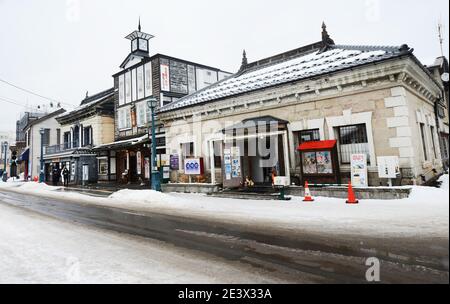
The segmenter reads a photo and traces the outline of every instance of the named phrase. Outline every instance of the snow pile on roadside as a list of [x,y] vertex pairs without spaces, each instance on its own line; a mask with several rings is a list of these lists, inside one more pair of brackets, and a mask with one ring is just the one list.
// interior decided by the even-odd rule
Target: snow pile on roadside
[[449,174],[446,174],[442,176],[439,180],[439,182],[443,182],[442,183],[440,188],[448,191],[449,189]]
[[137,212],[151,212],[227,222],[262,227],[271,227],[285,229],[293,229],[332,233],[353,234],[365,234],[387,236],[408,236],[449,237],[449,200],[448,175],[441,177],[443,188],[423,187],[412,187],[412,193],[409,198],[400,200],[361,200],[359,205],[347,205],[344,199],[317,197],[314,203],[304,203],[300,197],[295,197],[290,201],[269,201],[216,198],[199,194],[166,194],[148,190],[121,190],[106,198],[100,198],[74,192],[60,191],[60,187],[53,187],[36,183],[27,183],[19,187],[9,187],[10,191],[33,194],[58,199],[67,199],[81,203],[92,204],[120,208]]
[[36,192],[48,191],[52,191],[57,190],[62,188],[60,187],[58,187],[50,186],[44,183],[31,182],[27,182],[20,186],[20,189],[23,191]]
[[118,201],[126,202],[147,203],[170,203],[173,201],[173,197],[167,194],[166,194],[152,190],[135,190],[125,189],[116,192],[109,196],[109,198]]

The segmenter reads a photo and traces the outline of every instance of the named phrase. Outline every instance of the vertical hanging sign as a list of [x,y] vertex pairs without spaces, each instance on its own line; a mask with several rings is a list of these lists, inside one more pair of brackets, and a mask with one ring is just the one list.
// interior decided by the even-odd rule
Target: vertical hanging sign
[[170,77],[169,66],[164,64],[162,64],[160,65],[161,75],[161,90],[164,91],[170,91]]
[[137,170],[137,174],[140,175],[142,172],[141,168],[142,164],[142,155],[140,151],[139,150],[136,154],[137,168],[136,166]]

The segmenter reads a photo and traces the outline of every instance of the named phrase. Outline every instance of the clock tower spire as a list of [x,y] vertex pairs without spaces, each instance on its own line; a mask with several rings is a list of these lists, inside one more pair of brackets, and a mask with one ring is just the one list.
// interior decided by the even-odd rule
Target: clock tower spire
[[142,32],[141,21],[139,16],[138,30],[133,32],[127,36],[125,38],[131,41],[131,53],[138,53],[142,55],[148,55],[149,53],[149,40],[153,38],[154,38],[154,36],[150,34]]

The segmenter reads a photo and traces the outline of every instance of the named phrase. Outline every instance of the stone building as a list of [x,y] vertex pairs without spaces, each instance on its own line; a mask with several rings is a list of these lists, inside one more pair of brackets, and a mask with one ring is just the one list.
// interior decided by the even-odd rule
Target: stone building
[[[248,64],[245,52],[240,71],[228,78],[161,108],[158,116],[166,132],[166,146],[169,154],[187,164],[186,159],[201,158],[204,164],[203,181],[233,187],[243,186],[247,177],[259,184],[271,183],[271,174],[286,176],[289,183],[304,183],[304,170],[313,170],[318,177],[331,171],[330,154],[318,152],[310,163],[300,155],[301,144],[307,142],[324,143],[335,145],[338,157],[337,181],[347,183],[350,178],[352,155],[356,153],[367,156],[368,184],[372,186],[387,185],[387,180],[379,177],[378,157],[397,157],[401,173],[393,181],[394,185],[421,184],[433,180],[443,171],[441,152],[439,148],[438,127],[435,111],[437,102],[447,110],[448,104],[440,102],[443,98],[443,86],[415,56],[412,49],[406,45],[391,47],[338,45],[333,42],[323,24],[322,41]],[[172,182],[186,182],[186,168],[181,166],[171,174]],[[254,146],[270,149],[270,155],[262,153]]]
[[448,111],[449,107],[449,64],[447,58],[442,56],[437,58],[433,64],[427,67],[427,68],[436,80],[437,82],[441,83],[444,88],[444,92],[442,98],[436,102],[436,106],[435,111],[437,120],[436,123],[441,151],[442,160],[443,160],[444,167],[448,170],[449,166],[449,115]]
[[80,106],[71,111],[62,114],[56,117],[56,121],[61,125],[53,131],[56,133],[56,144],[46,147],[44,154],[46,173],[49,178],[52,168],[56,167],[60,169],[64,167],[68,168],[70,173],[70,184],[96,183],[99,181],[109,181],[110,176],[114,176],[116,162],[114,157],[110,157],[110,153],[106,150],[103,154],[93,151],[93,148],[113,141],[114,137],[114,89],[112,88],[90,96],[86,95],[86,98],[81,102]]

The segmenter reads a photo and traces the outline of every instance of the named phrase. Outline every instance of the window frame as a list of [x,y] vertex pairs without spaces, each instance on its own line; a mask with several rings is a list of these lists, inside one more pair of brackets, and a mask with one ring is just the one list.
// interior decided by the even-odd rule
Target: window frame
[[[347,146],[361,144],[367,144],[367,151],[358,152],[350,153],[350,154],[361,154],[365,153],[367,156],[367,163],[370,164],[370,153],[369,140],[366,123],[359,123],[361,124],[356,124],[344,125],[335,127],[337,131],[337,135],[339,146],[339,157],[341,165],[350,165],[351,163],[350,156],[348,162],[343,159],[345,154],[342,149],[343,146]],[[354,142],[349,140],[343,141],[343,129],[352,127],[356,127],[361,129],[354,132],[357,134],[357,138]],[[345,136],[351,135],[350,129]]]
[[422,148],[424,155],[424,160],[426,163],[429,159],[426,142],[425,128],[425,124],[423,123],[419,123],[419,127],[421,135]]
[[[321,140],[320,133],[320,129],[318,128],[314,129],[301,130],[297,132],[298,140],[299,144],[301,144],[307,142],[319,141]],[[307,134],[308,133],[310,133],[311,134],[313,139],[309,140],[303,140],[302,137],[303,136]]]

